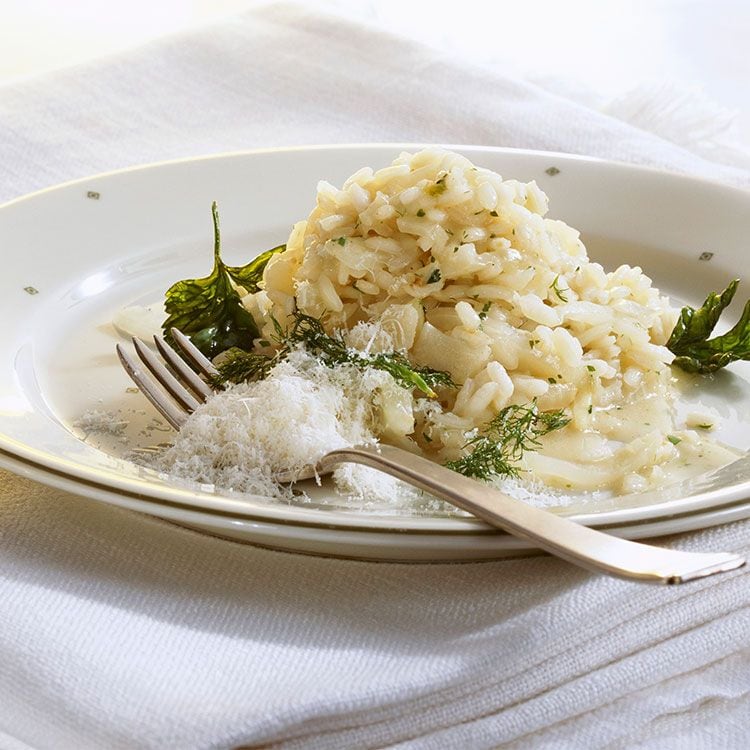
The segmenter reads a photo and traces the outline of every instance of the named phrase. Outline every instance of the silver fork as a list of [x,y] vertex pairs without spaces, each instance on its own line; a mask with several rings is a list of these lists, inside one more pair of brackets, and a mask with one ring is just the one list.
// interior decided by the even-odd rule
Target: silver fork
[[[492,525],[531,542],[543,550],[587,569],[637,581],[676,584],[735,569],[745,564],[744,558],[730,553],[697,553],[665,549],[615,537],[526,504],[490,487],[407,451],[388,445],[354,447],[333,451],[323,456],[314,467],[303,473],[278,475],[279,481],[292,481],[330,473],[341,462],[353,462],[379,469],[445,500]],[[218,376],[217,368],[179,330],[171,329],[172,338],[196,372],[159,336],[154,337],[155,344],[168,368],[144,342],[133,337],[133,344],[140,363],[130,356],[123,346],[117,344],[117,353],[128,375],[173,428],[179,430],[192,412],[215,392],[208,383]]]

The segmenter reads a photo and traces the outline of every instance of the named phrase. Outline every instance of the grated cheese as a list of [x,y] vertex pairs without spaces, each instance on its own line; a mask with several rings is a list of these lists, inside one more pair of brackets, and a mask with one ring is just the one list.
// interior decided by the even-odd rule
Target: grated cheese
[[97,409],[92,409],[86,411],[82,416],[73,423],[73,427],[81,431],[85,434],[94,433],[107,434],[117,436],[122,436],[129,422],[123,419],[112,411],[101,410]]
[[276,366],[264,380],[231,387],[210,399],[192,414],[177,436],[173,445],[157,458],[157,468],[198,483],[209,483],[225,489],[280,498],[291,498],[290,490],[279,485],[273,478],[277,472],[301,469],[315,462],[328,451],[358,444],[376,444],[377,415],[372,406],[372,392],[388,386],[391,376],[384,372],[369,370],[363,373],[351,366],[327,367],[299,349]]

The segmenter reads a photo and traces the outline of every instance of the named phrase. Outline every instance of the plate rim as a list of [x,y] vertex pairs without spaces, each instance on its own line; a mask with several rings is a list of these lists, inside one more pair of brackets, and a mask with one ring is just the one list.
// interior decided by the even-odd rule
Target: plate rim
[[738,192],[750,196],[750,187],[723,182],[717,178],[696,175],[646,164],[552,150],[469,144],[457,144],[429,142],[348,142],[340,144],[317,144],[241,149],[141,163],[82,176],[24,193],[0,203],[0,210],[35,197],[95,180],[157,168],[182,164],[264,154],[308,151],[372,149],[420,149],[433,147],[459,151],[464,150],[478,150],[501,153],[562,158],[569,161],[615,166],[635,171],[692,181]]
[[[309,554],[367,562],[423,564],[444,564],[494,561],[532,554],[544,554],[531,543],[501,530],[479,522],[481,528],[471,535],[428,533],[418,535],[421,541],[440,540],[442,544],[457,545],[449,552],[425,554],[423,547],[410,548],[412,554],[400,556],[375,552],[382,544],[371,545],[378,538],[393,544],[404,536],[401,530],[355,529],[315,527],[315,531],[342,536],[349,548],[366,534],[369,543],[348,553],[311,551],[308,544],[333,544],[334,541],[311,537],[305,538],[306,548],[293,544],[269,543],[266,538],[271,531],[284,529],[284,525],[264,519],[260,522],[264,532],[262,542],[254,536],[247,538],[228,533],[227,524],[234,530],[245,531],[246,519],[232,519],[220,513],[212,514],[191,506],[182,510],[188,517],[176,517],[176,509],[164,509],[150,500],[125,497],[110,488],[105,488],[104,493],[97,496],[88,493],[76,495],[86,500],[94,499],[126,510],[143,513],[165,521],[236,542],[243,542],[270,549],[300,554]],[[729,503],[713,508],[616,526],[606,526],[601,530],[626,539],[649,539],[707,528],[745,518],[750,507],[750,498]],[[55,482],[43,468],[32,472],[20,472],[26,478],[42,482],[58,490],[71,492],[70,484],[77,488],[79,484],[64,474]],[[0,467],[18,473],[15,458],[7,459],[0,457]],[[471,552],[460,546],[470,540],[480,543],[480,548],[473,547]],[[296,525],[296,533],[304,531],[304,526]],[[215,520],[212,525],[207,519]]]

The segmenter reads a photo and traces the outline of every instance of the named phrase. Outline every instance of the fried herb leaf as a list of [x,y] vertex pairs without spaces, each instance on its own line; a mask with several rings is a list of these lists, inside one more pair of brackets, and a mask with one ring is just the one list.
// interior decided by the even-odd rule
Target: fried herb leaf
[[708,295],[702,306],[696,309],[688,306],[682,308],[680,316],[666,345],[676,356],[673,364],[688,372],[705,374],[714,372],[737,360],[750,360],[750,300],[746,304],[738,322],[731,330],[720,336],[709,338],[722,313],[731,302],[737,290],[739,279],[734,279],[720,295],[714,292]]
[[447,462],[446,466],[464,475],[480,479],[488,479],[494,476],[516,477],[520,474],[516,465],[526,451],[535,450],[540,447],[539,438],[568,424],[571,420],[562,410],[545,412],[540,412],[534,400],[531,404],[509,406],[500,411],[485,427],[481,432],[467,442],[464,448],[471,451],[458,460]]
[[244,266],[235,267],[231,266],[225,266],[225,270],[237,284],[243,287],[249,293],[254,293],[259,291],[259,283],[262,279],[264,269],[273,255],[282,252],[286,249],[286,245],[283,244],[262,253],[249,263]]
[[170,328],[177,328],[190,337],[193,342],[209,359],[230,348],[250,349],[259,333],[252,315],[241,305],[240,296],[233,285],[232,281],[250,291],[256,291],[264,269],[271,256],[284,249],[283,245],[262,254],[245,266],[239,267],[226,266],[220,257],[221,247],[218,209],[215,201],[212,205],[214,233],[214,267],[208,277],[178,281],[166,291],[165,309],[168,316],[162,325],[167,341],[171,343]]

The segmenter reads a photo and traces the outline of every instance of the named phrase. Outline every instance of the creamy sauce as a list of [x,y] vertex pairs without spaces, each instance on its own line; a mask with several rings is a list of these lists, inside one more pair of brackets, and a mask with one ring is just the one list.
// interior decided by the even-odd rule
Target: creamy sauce
[[[692,429],[676,416],[675,404],[680,398],[677,390],[677,398],[673,400],[662,394],[655,394],[625,402],[594,413],[593,430],[587,431],[567,430],[547,435],[539,452],[527,454],[524,460],[526,468],[549,485],[566,490],[610,490],[625,494],[657,488],[708,472],[730,463],[741,456],[742,452],[725,446],[713,439],[709,429],[698,427]],[[700,423],[712,428],[712,420]]]

